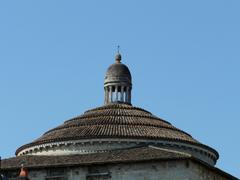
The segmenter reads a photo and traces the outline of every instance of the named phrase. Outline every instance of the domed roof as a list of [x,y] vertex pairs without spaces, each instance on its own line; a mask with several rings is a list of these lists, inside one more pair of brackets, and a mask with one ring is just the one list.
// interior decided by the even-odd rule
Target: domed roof
[[115,63],[111,65],[107,70],[106,74],[105,79],[113,77],[124,77],[128,78],[128,79],[131,83],[131,74],[127,66],[121,63]]
[[105,105],[87,111],[81,115],[66,121],[62,125],[50,130],[34,141],[21,147],[16,151],[16,155],[39,155],[73,154],[77,154],[97,152],[104,152],[116,149],[121,149],[135,147],[140,143],[147,144],[157,144],[162,147],[172,149],[181,152],[189,153],[194,156],[211,165],[215,164],[219,154],[212,148],[200,143],[187,133],[175,127],[167,121],[157,117],[145,110],[131,105],[131,97],[132,81],[131,74],[127,66],[121,63],[121,55],[118,53],[115,59],[117,61],[109,67],[106,74],[104,83],[105,99]]
[[157,117],[153,115],[149,112],[140,108],[134,107],[130,105],[126,104],[109,104],[85,112],[85,113],[79,116],[64,122],[65,123],[47,132],[42,136],[38,139],[29,144],[22,146],[16,151],[16,155],[17,154],[24,149],[34,146],[43,144],[48,143],[66,141],[73,140],[77,140],[107,138],[124,138],[154,140],[160,140],[175,141],[187,143],[202,146],[210,148],[200,143],[185,132],[174,127],[168,122]]
[[132,79],[131,74],[127,66],[122,63],[121,62],[121,56],[122,55],[118,54],[116,56],[116,62],[113,64],[108,68],[106,73],[105,78],[104,84],[111,82],[116,82],[120,81],[122,82],[126,82],[130,84],[131,84]]

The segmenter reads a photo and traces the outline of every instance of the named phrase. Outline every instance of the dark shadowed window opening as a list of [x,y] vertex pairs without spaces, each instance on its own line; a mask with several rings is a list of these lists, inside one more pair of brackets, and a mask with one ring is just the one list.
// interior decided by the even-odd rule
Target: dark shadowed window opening
[[93,167],[89,167],[88,169],[88,173],[86,177],[86,180],[111,180],[111,176],[110,172],[109,172],[107,167],[101,166],[97,166]]
[[46,180],[67,180],[66,176],[66,172],[65,171],[63,168],[51,168],[53,169],[48,169],[47,171],[47,175]]

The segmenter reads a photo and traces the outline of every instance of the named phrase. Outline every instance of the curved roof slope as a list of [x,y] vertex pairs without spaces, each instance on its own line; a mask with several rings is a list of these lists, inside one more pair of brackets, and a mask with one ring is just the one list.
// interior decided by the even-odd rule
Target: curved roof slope
[[131,74],[127,66],[121,63],[115,63],[108,67],[106,74],[106,77],[109,76],[126,77],[124,76],[129,77],[130,81],[131,79]]
[[110,138],[120,138],[143,139],[162,140],[166,140],[182,142],[203,146],[209,148],[208,146],[203,145],[194,139],[190,135],[183,131],[178,129],[173,126],[168,122],[161,119],[153,115],[149,112],[140,108],[134,107],[128,104],[109,104],[87,111],[83,114],[67,121],[63,124],[49,131],[44,134],[39,138],[31,143],[25,145],[19,148],[16,152],[16,154],[22,150],[29,147],[42,144],[55,142],[59,142],[73,140],[89,139]]
[[122,63],[115,63],[111,65],[107,70],[105,77],[105,84],[112,81],[116,80],[117,81],[121,80],[122,82],[126,82],[131,83],[132,79],[131,74],[127,66]]

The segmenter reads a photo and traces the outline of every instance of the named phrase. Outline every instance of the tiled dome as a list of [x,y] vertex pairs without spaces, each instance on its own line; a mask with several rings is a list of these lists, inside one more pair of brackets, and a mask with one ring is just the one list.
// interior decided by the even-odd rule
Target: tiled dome
[[105,99],[105,105],[85,112],[84,114],[66,121],[61,125],[45,133],[38,139],[17,149],[16,155],[53,155],[86,154],[98,152],[103,152],[120,149],[135,147],[142,143],[146,145],[156,144],[164,148],[168,148],[175,151],[189,153],[194,156],[211,165],[215,164],[219,154],[213,149],[195,140],[192,136],[181,130],[176,128],[168,122],[155,116],[149,112],[140,108],[135,107],[131,105],[131,99],[132,79],[131,74],[127,66],[121,63],[121,55],[117,54],[114,64],[109,67],[106,74],[104,83]]
[[154,140],[162,140],[183,142],[197,145],[201,146],[205,146],[200,143],[194,139],[187,133],[174,127],[168,122],[157,117],[153,115],[149,112],[140,108],[134,107],[130,105],[126,104],[121,104],[118,103],[114,104],[110,104],[97,108],[87,111],[83,114],[67,121],[63,124],[45,133],[39,138],[31,143],[25,145],[19,148],[16,152],[16,154],[20,151],[26,148],[37,145],[48,143],[65,141],[74,140],[89,139],[110,138],[124,138]]

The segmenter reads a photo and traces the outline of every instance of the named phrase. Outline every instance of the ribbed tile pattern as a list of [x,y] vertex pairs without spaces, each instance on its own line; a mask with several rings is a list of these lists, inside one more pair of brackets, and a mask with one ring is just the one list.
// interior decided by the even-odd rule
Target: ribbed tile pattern
[[188,134],[178,129],[173,126],[168,122],[161,119],[153,115],[149,112],[140,108],[134,107],[130,105],[126,104],[110,104],[87,111],[82,115],[74,118],[67,121],[63,124],[47,132],[41,137],[29,144],[23,146],[16,151],[22,150],[22,149],[36,145],[53,142],[65,141],[70,140],[92,139],[103,138],[120,138],[143,139],[171,140],[183,141],[186,142],[194,143],[198,144],[199,143]]

